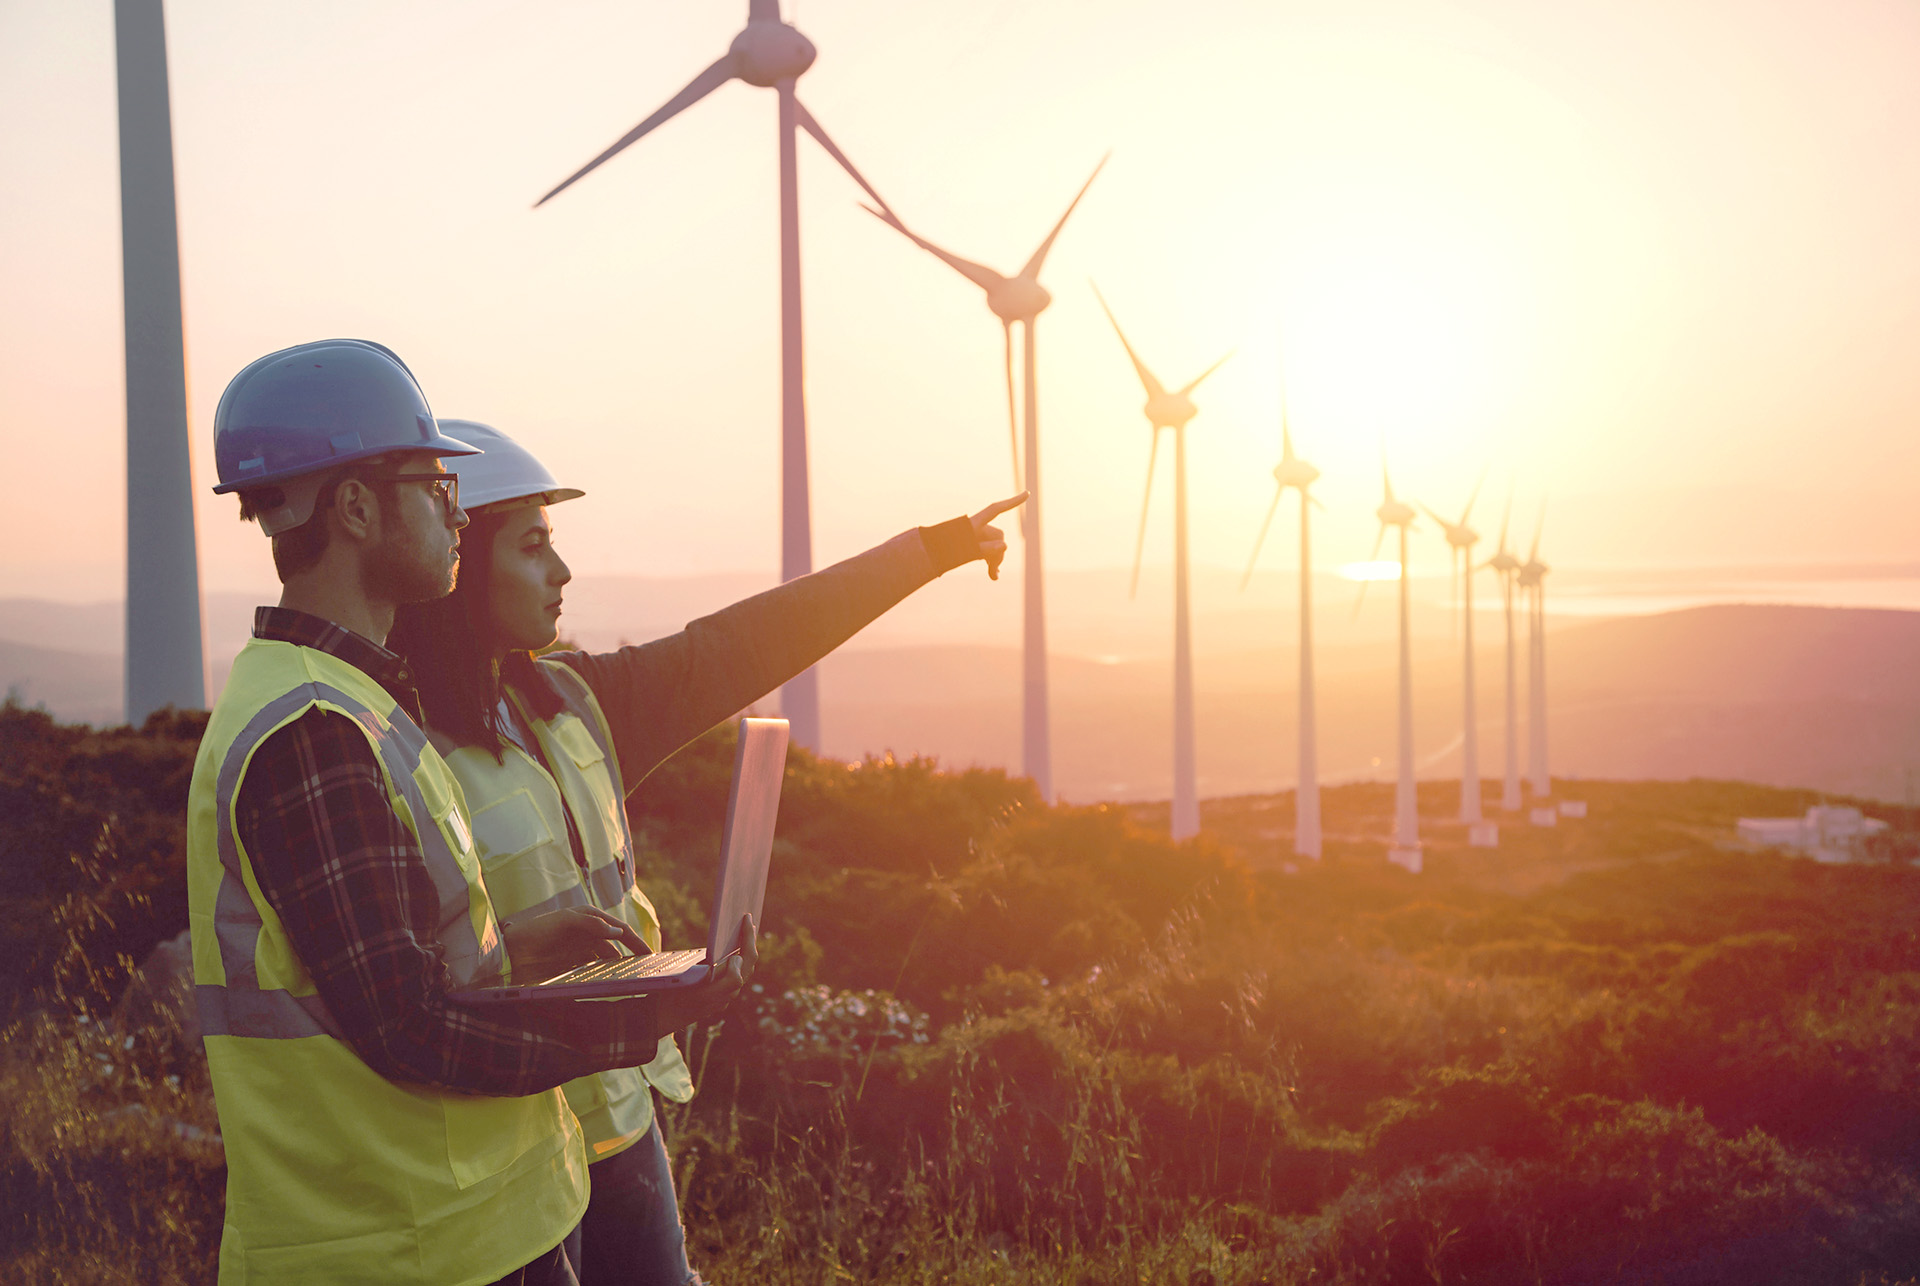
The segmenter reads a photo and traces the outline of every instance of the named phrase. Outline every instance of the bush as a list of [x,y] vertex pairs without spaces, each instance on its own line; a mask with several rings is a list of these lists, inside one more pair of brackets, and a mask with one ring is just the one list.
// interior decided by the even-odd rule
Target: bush
[[[1608,786],[1610,820],[1578,835],[1580,873],[1525,881],[1407,878],[1372,861],[1333,862],[1288,876],[1254,872],[1218,839],[1173,844],[1117,808],[1049,807],[999,772],[944,773],[928,760],[836,763],[793,754],[754,990],[722,1020],[683,1039],[703,1088],[692,1104],[662,1109],[697,1264],[713,1277],[796,1282],[1294,1282],[1531,1281],[1895,1283],[1920,1263],[1920,938],[1920,872],[1730,856],[1674,839],[1755,798],[1747,786]],[[14,1108],[0,1125],[0,1278],[198,1282],[212,1274],[224,1171],[203,1067],[136,1004],[112,1005],[131,962],[184,926],[181,811],[198,725],[184,718],[95,733],[12,708],[0,712],[0,926],[15,987],[0,1084]],[[642,874],[672,944],[703,938],[732,746],[722,731],[671,760],[629,801]],[[1328,815],[1386,799],[1375,787],[1327,792]]]

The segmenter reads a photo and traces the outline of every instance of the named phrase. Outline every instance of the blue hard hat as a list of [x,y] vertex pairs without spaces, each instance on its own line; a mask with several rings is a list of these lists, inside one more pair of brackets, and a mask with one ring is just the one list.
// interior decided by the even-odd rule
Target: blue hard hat
[[357,339],[328,339],[294,346],[254,360],[232,379],[219,401],[214,426],[218,494],[276,484],[393,451],[417,451],[442,456],[478,455],[475,447],[441,434],[426,397],[408,367],[385,346]]

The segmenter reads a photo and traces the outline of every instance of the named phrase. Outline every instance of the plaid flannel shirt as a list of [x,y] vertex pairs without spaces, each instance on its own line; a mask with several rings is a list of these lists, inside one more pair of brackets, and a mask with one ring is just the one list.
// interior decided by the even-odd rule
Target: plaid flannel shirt
[[[237,831],[263,893],[276,912],[347,1043],[370,1067],[389,1079],[499,1096],[531,1095],[600,1069],[646,1064],[656,1053],[651,1031],[632,1032],[623,1014],[608,1011],[599,1041],[567,1043],[535,1019],[486,1014],[453,1003],[436,931],[438,900],[416,839],[394,812],[376,754],[353,721],[337,713],[312,709],[262,742],[248,768],[236,803]],[[262,606],[256,613],[254,636],[323,650],[377,681],[417,723],[420,706],[405,659],[332,622],[288,609]]]

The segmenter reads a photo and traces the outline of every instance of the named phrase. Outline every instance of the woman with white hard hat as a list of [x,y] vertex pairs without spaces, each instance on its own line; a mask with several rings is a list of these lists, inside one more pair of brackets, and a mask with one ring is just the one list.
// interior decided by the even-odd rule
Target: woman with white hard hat
[[[472,519],[463,535],[461,575],[451,597],[401,608],[387,646],[412,660],[430,736],[463,786],[489,895],[502,918],[569,905],[592,905],[624,919],[658,951],[659,919],[636,879],[623,798],[673,752],[806,669],[920,586],[964,563],[985,558],[993,575],[1007,546],[993,519],[1022,502],[1025,494],[936,526],[912,529],[866,552],[695,621],[676,635],[606,653],[533,653],[554,644],[569,569],[556,550],[545,507],[585,494],[560,484],[535,456],[494,427],[441,418],[443,430],[482,452],[458,461],[461,503]],[[565,1093],[584,1129],[591,1162],[591,1202],[582,1226],[582,1284],[699,1282],[688,1263],[664,1146],[653,1112],[652,1092],[682,1103],[693,1095],[691,1076],[670,1035],[646,1068],[604,1072],[567,1084]]]

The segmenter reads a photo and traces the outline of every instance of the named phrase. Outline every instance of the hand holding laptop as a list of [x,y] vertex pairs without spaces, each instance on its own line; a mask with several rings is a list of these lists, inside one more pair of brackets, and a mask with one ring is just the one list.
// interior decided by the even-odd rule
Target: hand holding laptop
[[680,1030],[693,1023],[709,1021],[718,1015],[750,982],[757,960],[757,932],[751,915],[742,915],[734,948],[711,973],[706,982],[692,987],[655,992],[650,998],[656,1030],[662,1033]]
[[532,983],[597,959],[617,958],[623,945],[633,955],[649,955],[650,948],[634,929],[608,913],[590,906],[575,906],[500,923],[500,928],[515,977]]
[[584,1046],[601,1036],[610,1010],[621,1011],[637,1044],[650,1046],[659,1036],[716,1018],[744,989],[757,963],[757,933],[751,914],[742,917],[733,949],[697,982],[640,996],[583,1000],[526,1001],[526,1012],[539,1014],[539,1021],[567,1041]]

